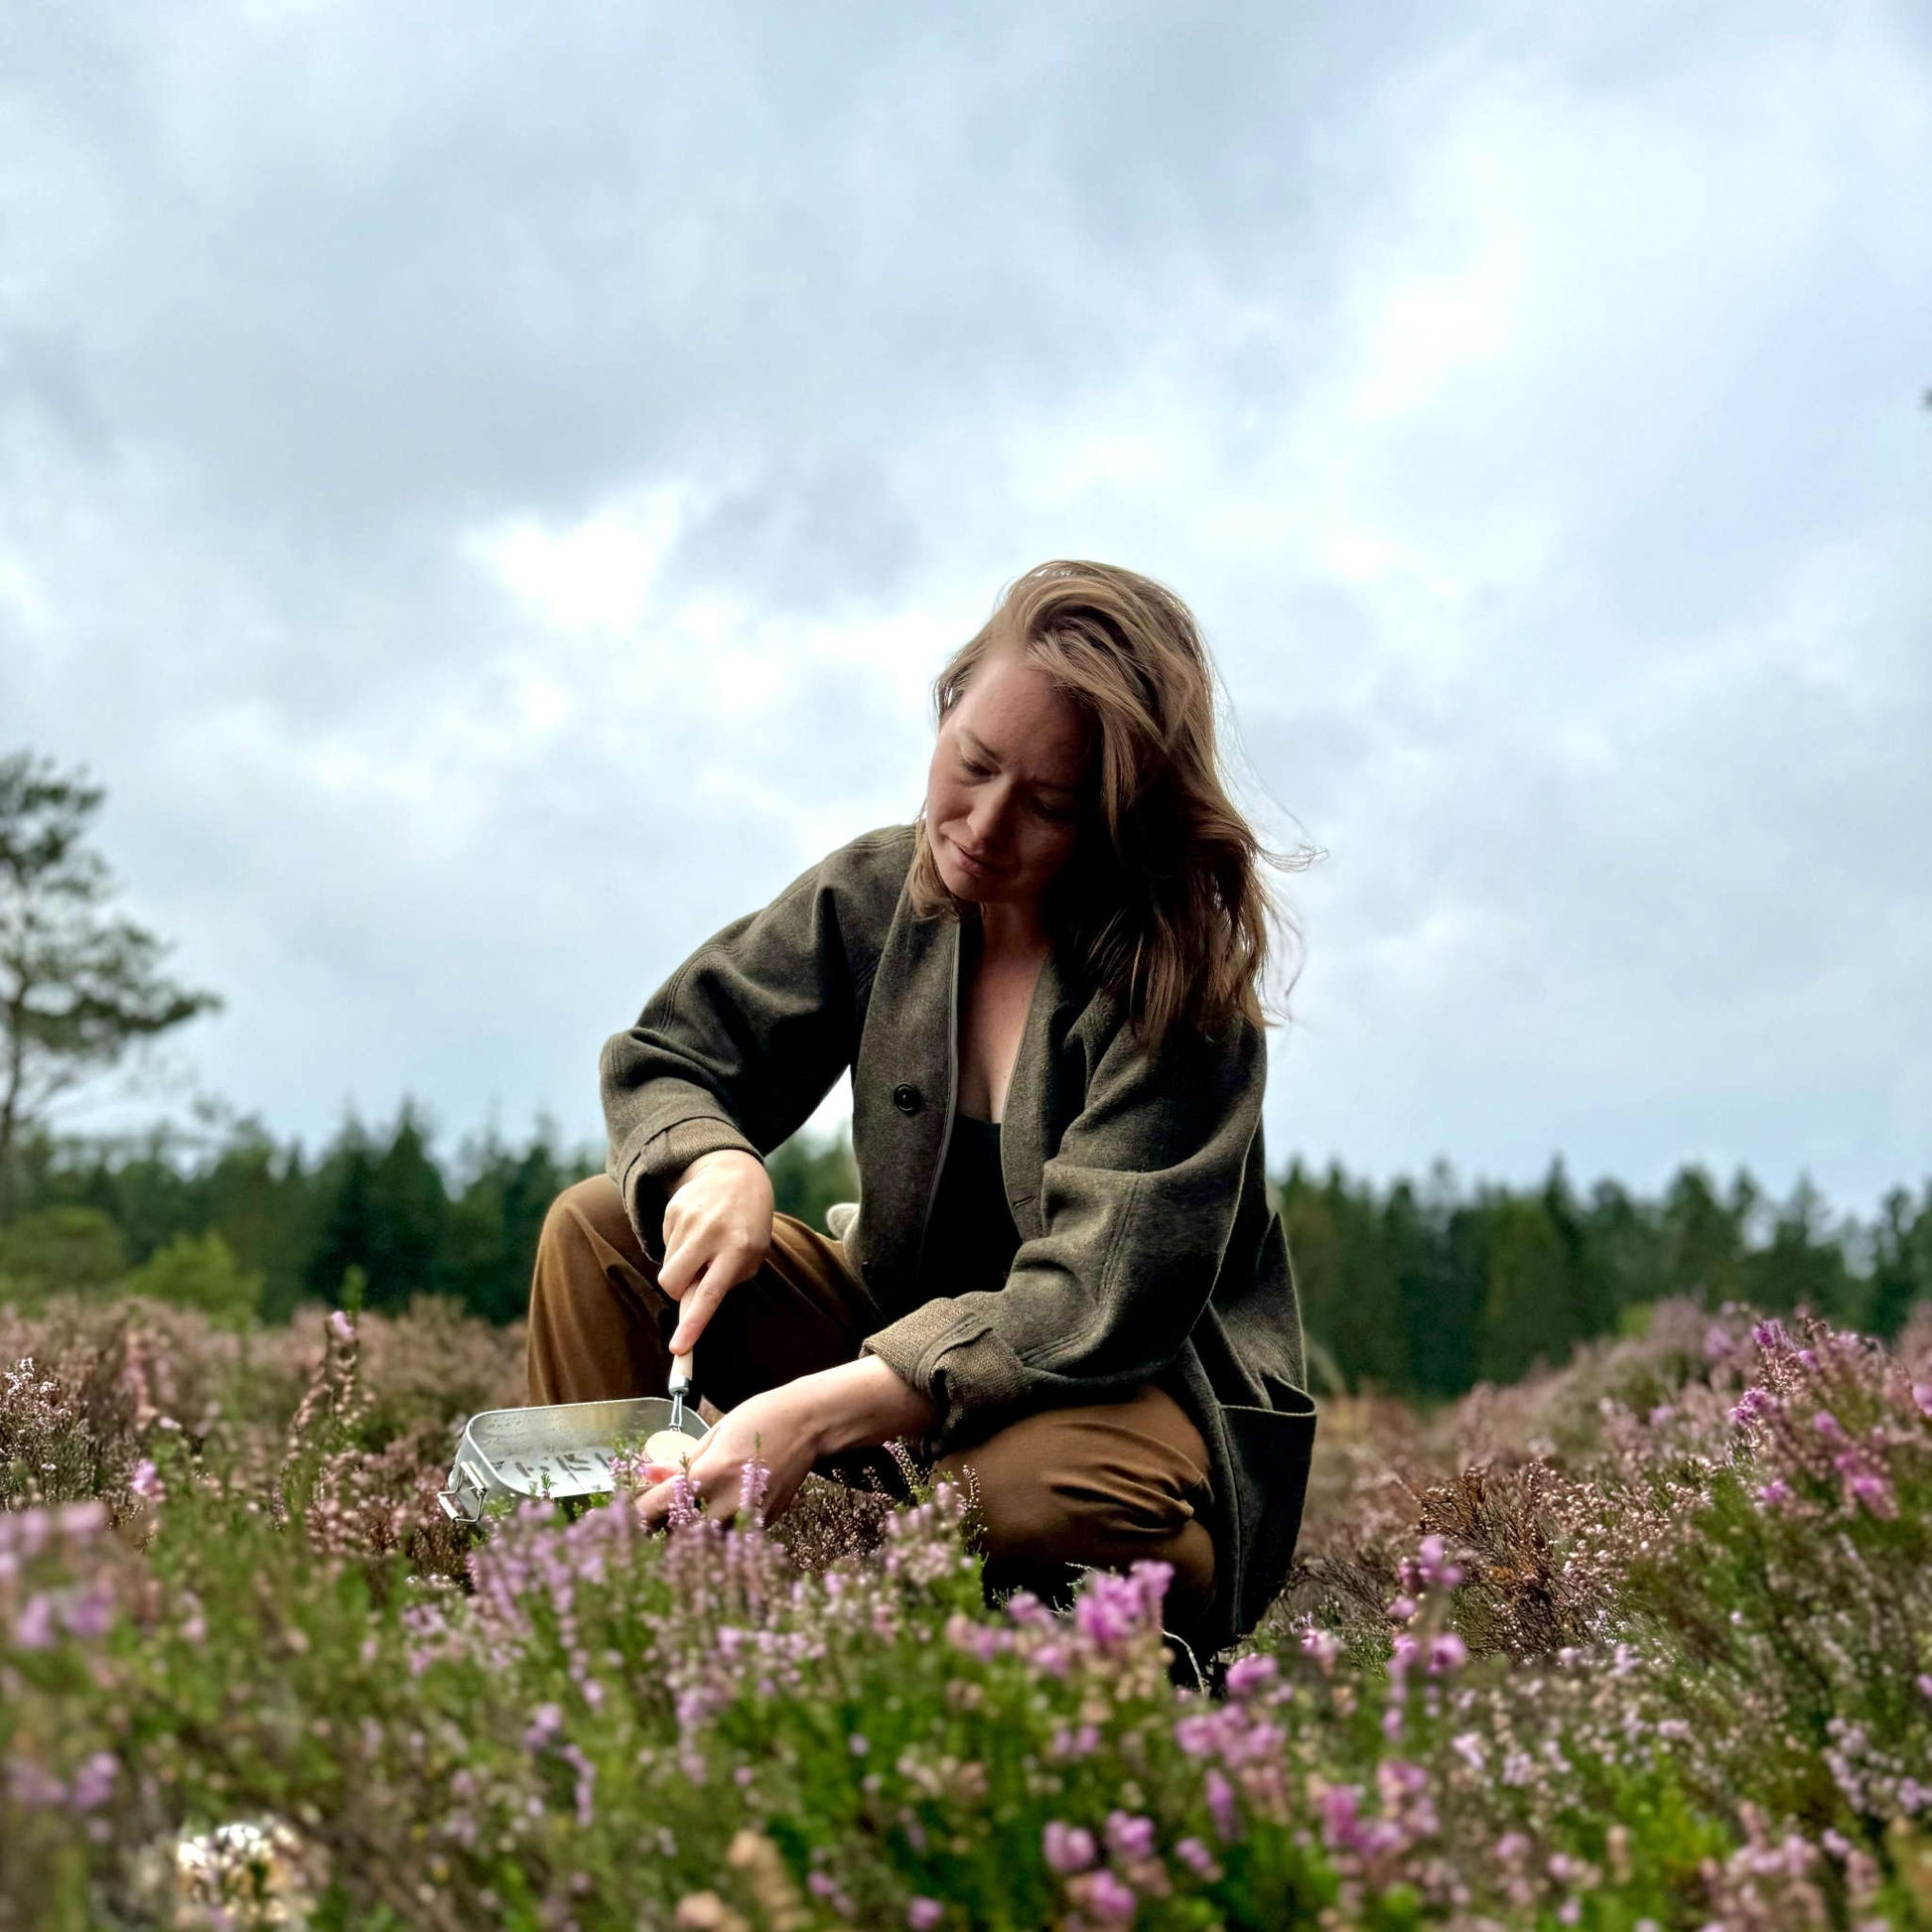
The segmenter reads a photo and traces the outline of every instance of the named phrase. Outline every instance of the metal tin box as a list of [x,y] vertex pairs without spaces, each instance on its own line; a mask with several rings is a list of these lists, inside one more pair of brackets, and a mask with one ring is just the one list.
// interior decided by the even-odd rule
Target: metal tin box
[[[474,1416],[464,1430],[448,1481],[438,1498],[444,1513],[454,1520],[477,1522],[490,1500],[580,1496],[608,1493],[616,1486],[612,1461],[621,1441],[635,1445],[671,1425],[673,1406],[669,1398],[635,1398],[486,1411]],[[709,1432],[692,1402],[686,1402],[681,1428],[696,1447]]]

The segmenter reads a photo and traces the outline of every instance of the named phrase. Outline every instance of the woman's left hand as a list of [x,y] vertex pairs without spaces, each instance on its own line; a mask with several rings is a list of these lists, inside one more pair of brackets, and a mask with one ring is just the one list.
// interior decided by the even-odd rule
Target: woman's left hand
[[[933,1423],[934,1409],[927,1397],[911,1389],[874,1355],[797,1378],[739,1404],[710,1431],[689,1460],[688,1475],[694,1492],[720,1515],[735,1514],[740,1505],[747,1466],[756,1462],[767,1471],[759,1516],[766,1523],[781,1515],[818,1459],[837,1450],[923,1434]],[[645,1527],[661,1527],[668,1518],[674,1495],[674,1479],[662,1480],[644,1492],[634,1504]]]
[[[811,1400],[803,1382],[793,1382],[750,1398],[731,1410],[705,1437],[690,1459],[687,1472],[693,1493],[704,1500],[710,1513],[728,1518],[740,1508],[748,1466],[756,1462],[767,1471],[759,1515],[767,1523],[783,1513],[821,1453]],[[648,1529],[662,1526],[668,1518],[674,1495],[675,1479],[666,1479],[642,1493],[635,1505],[640,1520]]]

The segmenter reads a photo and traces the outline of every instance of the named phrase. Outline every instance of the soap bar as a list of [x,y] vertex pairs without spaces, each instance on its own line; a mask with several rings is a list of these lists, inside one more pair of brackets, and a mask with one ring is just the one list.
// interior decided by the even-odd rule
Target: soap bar
[[680,1431],[660,1430],[648,1438],[643,1447],[643,1456],[648,1463],[682,1469],[701,1445],[697,1440]]

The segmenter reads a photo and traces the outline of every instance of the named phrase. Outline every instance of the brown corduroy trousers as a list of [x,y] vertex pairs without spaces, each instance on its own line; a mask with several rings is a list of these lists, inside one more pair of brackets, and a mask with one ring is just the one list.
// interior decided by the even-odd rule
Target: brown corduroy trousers
[[[932,1472],[957,1482],[971,1469],[989,1591],[1024,1588],[1062,1603],[1079,1569],[1123,1569],[1144,1558],[1172,1564],[1168,1624],[1182,1632],[1206,1612],[1213,1590],[1215,1553],[1205,1522],[1210,1462],[1198,1432],[1172,1396],[1150,1383],[1130,1399],[1035,1413],[941,1458]],[[665,1393],[674,1308],[629,1224],[615,1183],[600,1174],[564,1190],[546,1216],[534,1272],[528,1333],[529,1400],[544,1404]],[[855,1359],[879,1314],[845,1263],[841,1243],[780,1212],[765,1265],[728,1294],[711,1318],[696,1356],[700,1392],[722,1411],[794,1377]],[[849,1479],[881,1459],[847,1456],[824,1464],[824,1472]]]

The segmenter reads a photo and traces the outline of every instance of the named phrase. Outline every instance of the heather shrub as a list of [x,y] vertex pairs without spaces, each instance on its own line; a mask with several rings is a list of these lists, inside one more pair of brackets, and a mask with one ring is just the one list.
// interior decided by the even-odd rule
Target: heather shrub
[[1932,1859],[1921,1826],[1932,1680],[1923,1542],[1932,1429],[1919,1328],[1891,1353],[1828,1327],[1661,1305],[1648,1332],[1598,1344],[1565,1369],[1423,1416],[1382,1401],[1327,1404],[1302,1561],[1283,1600],[1204,1696],[1162,1631],[1163,1571],[1091,1579],[1069,1612],[986,1599],[971,1549],[971,1498],[941,1486],[907,1507],[815,1484],[770,1535],[683,1510],[668,1539],[641,1533],[622,1495],[585,1509],[528,1504],[471,1531],[434,1507],[462,1414],[517,1398],[517,1343],[429,1304],[394,1318],[307,1315],[287,1334],[222,1332],[192,1311],[142,1303],[4,1318],[11,1376],[0,1388],[0,1925],[619,1928],[1098,1927],[1827,1927],[1932,1924]]

